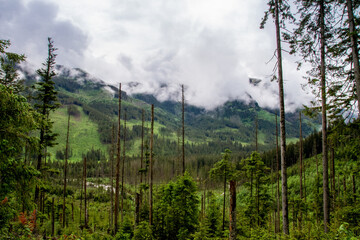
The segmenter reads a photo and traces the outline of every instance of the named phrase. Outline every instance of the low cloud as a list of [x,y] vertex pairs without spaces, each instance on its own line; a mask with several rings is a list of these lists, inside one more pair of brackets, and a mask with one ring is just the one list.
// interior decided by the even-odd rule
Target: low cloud
[[[172,100],[179,101],[180,85],[186,85],[186,101],[190,104],[212,109],[230,100],[240,99],[249,100],[249,95],[263,107],[276,107],[278,102],[276,82],[270,82],[271,75],[275,62],[267,63],[272,57],[275,49],[274,31],[271,20],[263,31],[258,28],[267,4],[259,0],[248,1],[226,0],[180,0],[176,1],[160,0],[145,1],[141,0],[112,0],[101,2],[89,0],[49,0],[45,1],[23,0],[0,0],[3,11],[1,17],[0,34],[5,38],[12,40],[14,49],[29,56],[28,60],[38,65],[46,59],[46,37],[52,36],[58,50],[58,63],[73,67],[79,67],[93,75],[115,85],[120,82],[130,85],[135,82],[139,83],[136,88],[126,87],[130,93],[141,92],[155,94],[159,100]],[[292,110],[309,101],[311,97],[302,92],[300,84],[304,82],[292,59],[284,54],[284,65],[285,89],[287,109]],[[261,87],[254,87],[249,84],[249,76],[262,79]]]

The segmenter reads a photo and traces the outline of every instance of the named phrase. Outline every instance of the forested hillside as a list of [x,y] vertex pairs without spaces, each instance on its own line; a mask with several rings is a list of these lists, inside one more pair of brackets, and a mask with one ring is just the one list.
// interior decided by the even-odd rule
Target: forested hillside
[[[65,127],[66,117],[63,109],[70,107],[70,115],[74,116],[71,141],[77,143],[71,147],[75,151],[68,159],[81,160],[81,151],[88,150],[92,148],[100,149],[104,152],[111,141],[111,128],[117,117],[117,94],[118,86],[109,85],[80,69],[70,69],[63,66],[57,65],[55,69],[58,74],[54,78],[55,87],[58,92],[59,100],[62,104],[61,108],[53,113],[51,117],[55,119],[54,130],[63,141],[58,141],[59,144],[48,150],[51,155],[56,157],[56,153],[65,149]],[[216,154],[228,148],[237,153],[244,155],[255,149],[255,126],[257,121],[259,150],[267,150],[275,146],[275,120],[276,110],[268,109],[263,109],[254,101],[249,103],[239,100],[229,102],[213,110],[209,110],[186,104],[185,109],[186,141],[188,154]],[[155,143],[155,151],[165,155],[178,156],[177,147],[181,124],[181,103],[172,101],[159,102],[155,97],[149,94],[137,94],[130,96],[122,92],[124,108],[127,113],[127,140],[129,144],[128,155],[133,156],[138,156],[139,152],[141,129],[141,111],[145,109],[145,124],[148,133],[150,118],[150,105],[154,103],[156,116],[155,135],[158,139]],[[288,141],[296,141],[299,137],[298,127],[299,123],[298,115],[300,110],[287,114],[287,133]],[[303,121],[303,135],[307,136],[319,129],[319,120],[306,118]],[[26,79],[25,84],[30,85],[34,83],[36,76],[23,70],[22,71]],[[88,143],[81,139],[82,133],[77,131],[86,131],[77,127],[79,125],[91,132],[87,135]],[[88,117],[94,124],[82,123]],[[95,128],[99,135],[93,134]],[[100,139],[101,143],[98,143],[96,138]]]

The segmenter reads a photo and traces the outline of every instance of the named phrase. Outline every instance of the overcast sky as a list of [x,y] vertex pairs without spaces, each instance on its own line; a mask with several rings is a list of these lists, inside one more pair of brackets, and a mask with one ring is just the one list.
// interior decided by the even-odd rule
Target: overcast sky
[[[275,107],[278,101],[276,82],[269,82],[276,60],[267,63],[274,55],[275,43],[273,23],[271,18],[264,30],[258,28],[267,6],[265,0],[93,0],[0,0],[1,11],[0,18],[0,39],[9,39],[12,43],[11,51],[23,53],[27,56],[27,62],[38,69],[47,57],[47,36],[52,37],[58,50],[57,63],[70,67],[78,67],[107,82],[116,84],[134,82],[140,83],[136,91],[155,93],[160,100],[170,99],[178,100],[179,84],[186,84],[186,102],[211,109],[229,100],[246,99],[249,93],[262,107]],[[284,53],[284,72],[287,109],[289,110],[308,102],[311,96],[301,89],[301,84],[305,81],[297,70],[293,58]],[[249,77],[253,77],[263,79],[261,88],[249,85]],[[166,84],[168,88],[159,88]]]

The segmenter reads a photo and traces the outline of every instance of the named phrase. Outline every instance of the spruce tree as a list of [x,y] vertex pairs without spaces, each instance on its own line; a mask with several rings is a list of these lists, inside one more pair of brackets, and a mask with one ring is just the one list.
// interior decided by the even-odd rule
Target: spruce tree
[[274,79],[277,79],[278,83],[279,93],[280,122],[280,135],[281,165],[282,187],[282,203],[283,225],[283,230],[284,234],[289,235],[288,205],[288,188],[287,184],[286,147],[286,141],[285,118],[285,111],[283,79],[282,56],[282,46],[281,29],[285,28],[285,20],[292,20],[293,18],[290,12],[290,7],[286,0],[270,0],[268,3],[269,9],[266,13],[261,23],[260,27],[263,28],[268,18],[270,13],[274,19],[276,32],[276,52],[277,64],[276,68],[278,72],[276,78],[274,74]]
[[23,84],[21,80],[19,79],[19,75],[16,67],[22,62],[25,61],[25,55],[23,54],[18,54],[10,52],[5,51],[11,44],[9,40],[0,40],[0,84],[12,89],[13,92],[18,93],[23,89]]
[[324,231],[328,233],[328,226],[330,222],[329,188],[328,169],[328,154],[327,131],[327,79],[332,70],[336,69],[328,56],[329,50],[328,43],[332,41],[334,32],[333,26],[335,25],[334,20],[334,1],[331,0],[326,2],[323,0],[298,0],[296,2],[298,9],[299,20],[293,36],[288,38],[291,41],[292,53],[300,53],[303,59],[304,60],[312,64],[313,68],[308,73],[309,75],[308,80],[319,99],[321,106],[315,106],[315,110],[321,109],[322,124],[323,182],[323,201],[324,223]]
[[[49,118],[49,114],[57,109],[59,105],[57,101],[57,92],[55,89],[55,83],[52,79],[56,74],[54,70],[56,54],[55,53],[56,49],[53,44],[53,40],[50,38],[48,38],[48,56],[46,62],[43,63],[43,68],[37,70],[37,73],[40,77],[40,82],[37,83],[37,94],[35,98],[36,102],[35,107],[41,115],[42,120],[41,121],[39,129],[40,130],[39,143],[39,148],[37,160],[37,170],[41,171],[42,167],[42,162],[46,148],[55,144],[57,134],[52,132],[52,128],[53,122]],[[39,186],[37,186],[35,190],[35,203],[39,204]]]

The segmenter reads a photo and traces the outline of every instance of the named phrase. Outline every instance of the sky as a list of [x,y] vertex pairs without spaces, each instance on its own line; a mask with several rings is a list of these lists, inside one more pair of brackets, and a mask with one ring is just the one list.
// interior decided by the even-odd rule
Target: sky
[[[0,39],[9,39],[12,44],[9,51],[26,54],[27,63],[35,69],[41,67],[47,56],[47,38],[52,37],[54,45],[58,48],[56,62],[67,67],[77,67],[106,82],[117,85],[121,82],[126,86],[124,90],[130,93],[138,92],[155,94],[159,100],[170,100],[180,101],[181,84],[185,85],[185,98],[187,103],[208,109],[212,109],[230,100],[240,99],[248,101],[250,95],[260,106],[273,108],[278,106],[277,83],[270,81],[276,62],[273,57],[275,49],[275,32],[271,18],[263,30],[259,28],[261,20],[267,7],[265,0],[104,0],[100,1],[86,0],[0,0],[1,11],[0,18]],[[286,109],[290,111],[309,103],[312,98],[311,94],[301,88],[306,82],[303,70],[298,72],[294,57],[284,52],[283,57],[286,101]],[[250,77],[262,79],[260,86],[256,87],[248,83]],[[129,88],[134,82],[139,83],[136,88]]]

